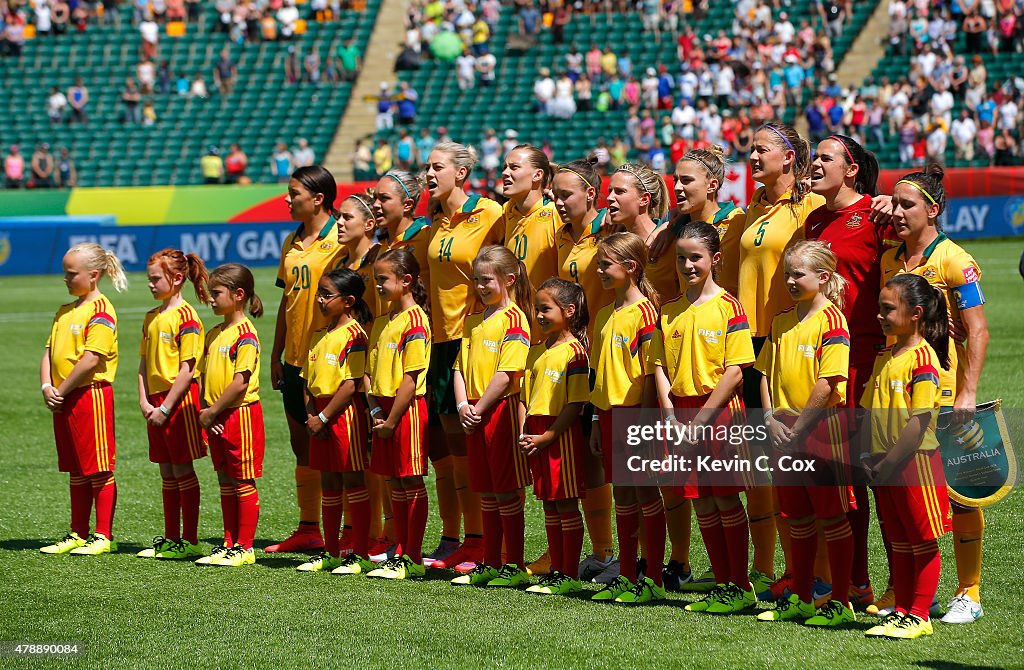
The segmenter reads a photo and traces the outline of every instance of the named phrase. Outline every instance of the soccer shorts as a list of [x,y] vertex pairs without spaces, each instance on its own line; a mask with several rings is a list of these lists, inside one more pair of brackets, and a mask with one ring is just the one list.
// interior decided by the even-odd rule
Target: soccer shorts
[[[825,412],[791,451],[782,452],[776,451],[776,470],[773,475],[780,511],[783,517],[796,519],[810,517],[824,519],[844,516],[852,509],[856,509],[848,451],[848,410],[841,408]],[[795,459],[813,458],[815,467],[815,472],[784,472],[778,469],[778,458],[786,453]],[[778,414],[776,418],[792,428],[798,417],[788,414]]]
[[301,368],[283,362],[283,380],[281,390],[286,415],[299,424],[305,425],[306,420],[305,393],[306,384],[301,375]]
[[430,390],[429,411],[433,415],[457,414],[453,382],[454,365],[458,358],[461,346],[461,338],[446,342],[434,343],[431,348],[431,353],[427,376],[427,384]]
[[220,436],[208,431],[210,452],[215,470],[237,480],[247,480],[261,477],[264,457],[265,441],[263,416],[260,402],[255,402],[250,404],[226,410],[217,417],[225,429]]
[[[615,454],[618,453],[621,461],[625,462],[626,458],[624,438],[626,434],[626,425],[615,426],[613,419],[617,414],[616,410],[638,409],[639,405],[624,407],[617,407],[607,410],[600,409],[595,407],[594,411],[598,419],[600,434],[600,447],[605,479],[605,483],[613,483],[614,475],[613,468]],[[626,480],[631,476],[626,472],[620,472],[619,485],[634,485],[631,483],[627,484]],[[620,418],[619,421],[624,423],[624,419]]]
[[[149,458],[152,463],[188,464],[207,455],[207,440],[199,423],[199,383],[193,382],[162,426],[147,425],[149,444]],[[168,393],[163,392],[149,395],[148,400],[155,407],[161,406]]]
[[517,409],[519,401],[519,393],[498,401],[482,417],[482,421],[474,431],[466,435],[466,442],[470,488],[473,492],[502,493],[524,488],[531,483],[530,467],[527,459],[518,444]]
[[[417,476],[425,476],[427,472],[427,413],[426,400],[422,395],[414,398],[409,408],[402,417],[392,436],[387,438],[381,437],[379,433],[373,433],[370,463],[370,470],[379,475],[399,478]],[[395,401],[392,397],[374,397],[387,418]]]
[[87,476],[114,470],[116,461],[115,424],[112,385],[104,382],[76,388],[65,395],[61,410],[52,414],[58,461],[58,470]]
[[[343,412],[333,418],[320,435],[311,436],[310,441],[309,464],[311,468],[324,472],[363,472],[369,462],[367,445],[368,441],[368,413],[365,399],[362,394],[357,392]],[[318,412],[322,412],[331,400],[331,396],[315,398],[314,403]]]
[[[528,458],[534,485],[534,492],[537,499],[547,501],[584,498],[585,492],[584,456],[587,448],[579,421],[574,421],[569,429],[561,434],[548,446]],[[557,417],[537,415],[527,417],[524,428],[525,434],[538,435],[542,434],[552,426]]]
[[878,515],[884,526],[886,537],[889,541],[919,544],[940,538],[952,528],[952,516],[939,449],[918,452],[906,464],[901,475],[894,477],[897,481],[890,484],[873,487]]
[[[685,474],[686,480],[681,486],[674,487],[674,493],[686,499],[705,498],[715,496],[723,497],[737,494],[754,485],[749,472],[714,472],[710,473],[698,472],[696,468],[692,468]],[[726,461],[738,458],[746,462],[750,462],[749,451],[744,440],[738,446],[722,440],[704,440],[693,447],[692,456],[695,463],[696,457],[707,456],[714,460]],[[745,421],[745,411],[742,397],[737,393],[732,397],[727,406],[720,411],[709,427],[717,432],[722,428],[727,428],[733,425],[742,426]],[[685,397],[670,395],[674,407],[683,411],[676,417],[681,421],[690,422],[707,402],[710,394],[701,396]]]

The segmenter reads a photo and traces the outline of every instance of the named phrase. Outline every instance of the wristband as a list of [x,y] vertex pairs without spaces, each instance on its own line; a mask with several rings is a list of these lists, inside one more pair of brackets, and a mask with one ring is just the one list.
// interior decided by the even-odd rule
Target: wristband
[[325,425],[330,422],[329,421],[327,417],[325,416],[323,412],[318,413],[318,417],[321,421]]
[[768,409],[764,411],[764,421],[766,422],[769,420],[774,418],[774,414],[772,410]]
[[375,406],[377,407],[373,407],[370,411],[370,415],[373,417],[377,417],[376,416],[383,413],[383,411],[379,406]]
[[166,408],[162,403],[158,408],[159,410],[164,416],[169,417],[172,413],[170,409]]
[[468,401],[463,401],[459,403],[458,403],[456,407],[457,412],[460,412],[462,408],[469,405]]
[[54,388],[52,384],[50,383],[43,383],[41,387],[41,392],[45,392],[46,390],[50,388]]

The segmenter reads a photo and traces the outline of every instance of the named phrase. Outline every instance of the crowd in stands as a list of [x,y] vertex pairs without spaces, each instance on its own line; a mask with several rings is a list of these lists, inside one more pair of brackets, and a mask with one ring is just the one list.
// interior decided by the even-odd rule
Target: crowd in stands
[[[250,163],[249,158],[238,143],[231,143],[226,154],[222,157],[220,148],[211,144],[199,161],[200,173],[205,184],[236,184],[243,185],[253,183],[248,171]],[[305,138],[299,138],[295,146],[289,148],[286,142],[278,142],[269,160],[271,174],[278,183],[287,183],[293,171],[298,168],[313,165],[317,157]]]
[[59,147],[56,154],[52,153],[48,143],[40,143],[27,159],[18,145],[11,145],[8,149],[3,161],[4,187],[8,189],[35,188],[69,188],[77,185],[77,173],[75,163],[67,147]]

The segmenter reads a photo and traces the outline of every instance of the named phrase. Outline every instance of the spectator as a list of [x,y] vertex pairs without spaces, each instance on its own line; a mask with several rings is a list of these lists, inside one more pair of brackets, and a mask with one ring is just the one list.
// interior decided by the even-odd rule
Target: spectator
[[138,124],[141,123],[141,96],[134,79],[128,77],[121,95],[121,101],[124,109],[123,109],[122,123]]
[[480,147],[480,165],[482,170],[486,172],[494,171],[499,169],[502,151],[502,143],[498,138],[495,129],[491,128],[487,128],[485,132],[485,136],[481,142]]
[[376,176],[373,170],[372,165],[373,157],[369,147],[369,138],[360,138],[356,142],[352,155],[353,167],[353,177],[355,181],[372,181]]
[[420,128],[420,135],[416,141],[418,159],[421,165],[426,161],[436,142],[431,133],[429,128]]
[[65,35],[71,21],[71,9],[68,3],[64,0],[56,0],[53,5],[52,16],[53,30],[56,35]]
[[56,169],[55,173],[57,186],[63,188],[69,188],[77,186],[77,171],[73,160],[67,147],[61,147],[59,157],[56,163]]
[[518,139],[519,133],[515,129],[509,128],[505,130],[503,142],[502,143],[502,152],[505,156],[509,153],[520,143]]
[[601,70],[601,74],[607,79],[615,75],[618,71],[618,60],[616,55],[610,47],[606,47],[600,58]]
[[165,16],[166,20],[170,22],[178,22],[185,21],[187,17],[187,12],[185,4],[185,0],[167,0],[167,8]]
[[212,145],[208,147],[207,153],[200,160],[200,169],[201,175],[205,184],[218,184],[222,183],[224,175],[224,165],[216,146]]
[[555,94],[554,98],[549,105],[549,114],[555,118],[566,119],[570,119],[576,113],[577,105],[573,96],[573,82],[567,75],[563,74],[556,83]]
[[221,96],[225,97],[231,94],[234,89],[237,79],[237,64],[231,59],[229,49],[226,47],[221,50],[219,59],[215,65],[213,75],[214,82]]
[[596,82],[600,80],[602,71],[601,62],[602,56],[602,52],[598,47],[596,43],[592,42],[591,47],[585,55],[585,60],[587,72],[592,81]]
[[520,34],[528,38],[535,38],[541,21],[541,13],[530,1],[521,6],[518,13],[519,17],[519,28]]
[[582,75],[575,81],[574,92],[577,103],[578,110],[586,112],[592,110],[592,99],[593,95],[591,82],[586,75]]
[[617,63],[618,77],[624,80],[628,80],[633,74],[633,62],[628,50],[624,48],[622,54],[618,56]]
[[189,93],[190,97],[204,99],[208,98],[209,96],[208,90],[204,79],[201,73],[197,72],[191,84]]
[[157,81],[157,92],[162,95],[170,95],[172,88],[173,73],[167,60],[162,60],[158,66],[156,75]]
[[904,121],[899,131],[899,152],[900,162],[905,165],[909,165],[913,163],[914,157],[914,148],[918,141],[918,127],[916,122],[913,118],[908,116]]
[[471,27],[471,33],[472,51],[474,56],[479,56],[488,48],[488,44],[491,34],[490,29],[488,25],[481,16],[477,18]]
[[139,83],[139,87],[141,95],[152,95],[156,79],[156,69],[152,61],[147,58],[143,58],[137,65],[136,70],[136,77]]
[[306,138],[299,138],[297,141],[298,146],[294,148],[292,153],[294,168],[305,167],[315,164],[315,155],[314,150],[310,147]]
[[156,57],[158,52],[159,30],[158,24],[150,17],[142,21],[139,25],[139,30],[141,38],[140,50],[142,59],[152,59]]
[[323,77],[326,82],[330,84],[337,83],[340,81],[340,73],[337,61],[333,56],[327,57],[327,60],[324,69],[324,73]]
[[157,121],[157,114],[154,106],[153,99],[148,98],[143,102],[142,113],[142,124],[147,127],[155,125]]
[[559,45],[564,44],[565,38],[565,28],[571,21],[572,14],[563,1],[556,6],[552,16],[552,39],[553,43]]
[[63,122],[68,105],[67,97],[60,91],[59,87],[53,86],[47,101],[47,113],[52,124],[59,124]]
[[25,23],[22,17],[15,13],[11,13],[8,17],[7,23],[3,31],[4,39],[0,44],[3,48],[2,55],[15,58],[20,58],[24,45],[25,39]]
[[1009,167],[1017,164],[1016,158],[1018,147],[1017,141],[1013,136],[1008,128],[1003,128],[994,140],[994,166]]
[[283,6],[277,10],[276,15],[277,23],[280,27],[280,38],[284,40],[290,40],[294,35],[296,25],[300,18],[298,10],[296,6],[295,0],[284,0]]
[[975,55],[983,53],[985,42],[985,34],[988,29],[988,23],[985,18],[979,15],[975,7],[968,12],[963,21],[961,27],[965,37],[966,53]]
[[290,180],[290,176],[295,168],[293,157],[287,146],[283,141],[276,144],[276,145],[270,161],[271,174],[278,183],[286,183]]
[[245,175],[248,165],[248,158],[237,143],[230,144],[229,152],[224,160],[224,164],[226,176],[226,182],[230,184],[246,184],[252,181]]
[[25,163],[23,158],[17,145],[12,145],[9,149],[9,154],[5,156],[4,165],[5,185],[7,189],[19,189],[23,186],[25,173]]
[[74,85],[69,88],[66,96],[71,112],[69,122],[87,123],[87,108],[89,101],[89,93],[80,76],[76,76]]
[[187,96],[189,95],[191,83],[186,75],[183,73],[177,77],[175,87],[177,95],[182,96]]
[[959,118],[952,123],[950,131],[953,141],[956,161],[973,161],[975,154],[975,142],[977,134],[977,128],[975,123],[968,110],[963,108]]
[[295,46],[289,46],[287,50],[287,55],[284,62],[285,76],[286,83],[291,84],[297,83],[301,77],[301,69],[298,52]]
[[313,46],[304,60],[304,64],[305,80],[319,88],[321,76],[321,61],[316,46]]
[[395,156],[399,168],[405,170],[411,170],[416,158],[416,150],[414,141],[406,128],[400,128],[398,132],[399,137],[396,143]]
[[931,128],[927,136],[926,143],[926,157],[928,162],[943,165],[945,164],[945,153],[948,141],[948,134],[944,122],[941,118],[933,118]]
[[467,47],[457,59],[455,63],[457,82],[460,89],[464,91],[473,88],[475,83],[475,59]]
[[400,91],[396,98],[397,102],[398,122],[401,125],[410,125],[415,123],[417,116],[418,93],[407,81],[402,81],[400,85]]
[[485,47],[481,55],[476,58],[475,67],[476,72],[479,77],[480,85],[485,87],[493,85],[496,77],[496,71],[497,61],[496,57],[489,49]]
[[539,69],[539,78],[534,82],[533,90],[535,107],[536,111],[542,114],[550,115],[550,106],[556,92],[556,86],[554,81],[550,75],[550,71],[546,68]]
[[814,146],[825,138],[827,134],[826,129],[825,116],[821,106],[821,100],[820,96],[816,96],[808,105],[805,110],[805,115],[808,125],[809,138]]
[[391,148],[386,139],[380,137],[376,148],[373,152],[373,161],[376,177],[380,178],[393,168],[393,154]]
[[37,147],[31,158],[30,164],[31,178],[29,184],[30,188],[52,188],[54,185],[54,161],[53,157],[49,152],[49,145],[45,143],[40,143]]
[[377,104],[376,125],[378,131],[393,129],[394,124],[393,115],[393,108],[394,104],[391,96],[389,92],[387,82],[381,82],[378,95],[376,97]]
[[343,81],[355,81],[362,66],[360,51],[355,43],[354,39],[347,39],[343,45],[338,48],[337,54],[341,64],[341,75]]
[[979,126],[977,137],[977,144],[979,152],[990,166],[994,163],[995,143],[994,141],[995,137],[993,125],[989,121],[981,120]]
[[52,9],[49,0],[36,0],[33,7],[35,18],[35,24],[37,35],[42,36],[48,36],[52,30]]

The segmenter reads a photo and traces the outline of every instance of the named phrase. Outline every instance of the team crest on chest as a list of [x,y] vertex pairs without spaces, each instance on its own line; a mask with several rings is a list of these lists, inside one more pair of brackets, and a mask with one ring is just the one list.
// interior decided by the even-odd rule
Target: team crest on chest
[[936,279],[938,274],[936,268],[932,266],[928,266],[923,269],[921,276],[930,281]]
[[70,324],[70,333],[73,335],[78,335],[82,333],[83,328],[81,324]]
[[322,251],[329,251],[334,247],[334,242],[329,240],[325,240],[320,244],[319,249]]
[[798,351],[806,358],[814,358],[816,353],[816,345],[812,344],[798,344]]
[[854,229],[855,228],[860,228],[863,218],[859,213],[852,215],[845,225],[848,228]]

